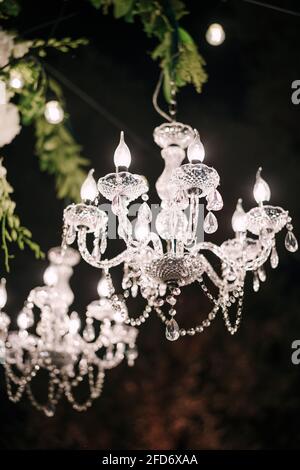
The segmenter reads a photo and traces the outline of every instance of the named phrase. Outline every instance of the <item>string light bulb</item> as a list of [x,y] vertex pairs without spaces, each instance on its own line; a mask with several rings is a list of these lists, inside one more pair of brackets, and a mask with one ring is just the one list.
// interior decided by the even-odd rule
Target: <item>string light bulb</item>
[[64,118],[64,111],[62,107],[59,102],[55,100],[50,100],[52,101],[47,102],[45,106],[44,115],[46,120],[51,124],[58,124],[62,122]]
[[116,149],[114,153],[114,163],[116,167],[116,168],[121,167],[129,168],[131,161],[131,153],[124,139],[124,133],[125,132],[121,131],[119,144]]
[[212,23],[208,28],[206,34],[206,39],[209,44],[213,46],[218,46],[222,44],[224,42],[225,38],[225,32],[221,24],[217,23]]
[[239,232],[245,232],[247,228],[247,217],[242,205],[242,199],[238,199],[235,212],[233,213],[232,220],[232,227],[234,231],[234,232],[238,233]]
[[75,334],[79,331],[81,324],[81,322],[77,312],[73,311],[70,316],[69,321],[69,333],[74,335]]
[[98,195],[97,183],[96,182],[93,176],[94,170],[95,169],[91,169],[81,187],[80,193],[82,201],[94,201]]
[[253,193],[255,201],[259,204],[261,204],[266,201],[270,201],[271,193],[270,188],[268,184],[261,176],[261,174],[262,168],[260,167],[257,172],[256,177],[256,181],[254,186]]
[[20,72],[16,71],[17,70],[12,70],[10,74],[9,85],[12,88],[16,90],[22,89],[24,85],[24,80]]
[[195,137],[193,142],[188,146],[187,153],[188,160],[192,163],[196,163],[203,162],[205,155],[205,150],[200,138],[198,131],[195,128]]

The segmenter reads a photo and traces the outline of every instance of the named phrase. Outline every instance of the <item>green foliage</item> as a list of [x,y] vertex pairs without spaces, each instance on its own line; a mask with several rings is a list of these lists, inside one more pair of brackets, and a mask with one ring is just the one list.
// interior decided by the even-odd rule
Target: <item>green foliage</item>
[[50,124],[42,117],[35,120],[36,140],[36,152],[40,161],[40,167],[42,171],[46,171],[50,174],[54,175],[56,182],[57,198],[67,198],[77,201],[79,198],[80,188],[82,183],[86,176],[86,172],[82,168],[90,163],[80,155],[81,147],[75,141],[72,135],[67,129],[64,123],[54,125]]
[[31,49],[37,49],[37,52],[40,57],[45,57],[47,54],[47,49],[52,48],[56,49],[60,52],[67,53],[74,49],[78,48],[80,46],[88,44],[88,40],[84,38],[74,39],[67,37],[62,39],[51,38],[47,40],[38,39],[32,42]]
[[167,101],[170,102],[171,98],[170,89],[170,83],[172,80],[177,88],[190,84],[194,86],[197,92],[201,92],[202,86],[207,81],[207,75],[204,69],[205,62],[191,36],[184,29],[179,26],[179,20],[187,13],[184,2],[180,0],[167,0],[163,2],[152,0],[88,0],[97,8],[101,8],[104,13],[108,12],[110,6],[112,6],[115,18],[124,18],[125,21],[132,22],[135,17],[139,17],[147,36],[156,38],[159,42],[151,55],[154,60],[158,60],[164,76],[164,93]]
[[18,0],[2,0],[2,2],[0,2],[0,18],[5,19],[11,16],[17,16],[20,12],[21,8]]
[[11,194],[13,193],[13,189],[6,179],[6,170],[2,163],[2,158],[0,161],[0,206],[1,240],[1,247],[3,251],[4,259],[4,263],[6,271],[9,271],[9,260],[15,256],[10,255],[9,244],[16,244],[22,251],[26,246],[34,252],[36,258],[41,258],[45,256],[41,251],[39,246],[33,241],[31,232],[25,227],[21,225],[19,217],[15,214],[15,203],[11,198]]

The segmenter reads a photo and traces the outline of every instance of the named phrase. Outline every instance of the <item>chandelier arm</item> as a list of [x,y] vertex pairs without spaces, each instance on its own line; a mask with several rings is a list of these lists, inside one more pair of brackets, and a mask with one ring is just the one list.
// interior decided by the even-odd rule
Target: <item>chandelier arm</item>
[[107,259],[102,261],[96,260],[90,253],[87,248],[86,243],[86,233],[87,233],[85,229],[80,229],[78,232],[78,247],[81,255],[84,260],[89,264],[97,268],[102,269],[108,269],[117,266],[121,264],[129,257],[130,253],[130,249],[126,249],[121,253],[113,258],[109,260]]

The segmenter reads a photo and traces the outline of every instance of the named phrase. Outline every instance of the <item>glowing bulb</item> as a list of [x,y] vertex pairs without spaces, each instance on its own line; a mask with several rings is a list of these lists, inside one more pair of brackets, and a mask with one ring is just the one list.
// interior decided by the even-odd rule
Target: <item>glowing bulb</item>
[[99,297],[109,297],[110,295],[110,286],[105,276],[103,275],[100,279],[97,286],[97,290]]
[[69,333],[74,335],[75,334],[77,333],[80,328],[81,324],[81,322],[77,312],[76,313],[75,311],[71,313],[69,321]]
[[224,42],[225,38],[225,33],[223,28],[221,24],[216,23],[212,23],[208,28],[206,34],[206,39],[209,44],[213,46],[218,46],[222,44]]
[[5,305],[7,301],[6,281],[6,279],[4,278],[2,278],[0,284],[0,309],[2,309]]
[[247,219],[246,214],[242,206],[242,199],[239,199],[237,203],[235,212],[233,213],[232,220],[232,227],[235,233],[236,232],[245,232],[247,228]]
[[58,278],[57,268],[55,266],[51,265],[49,266],[48,266],[44,273],[43,277],[44,283],[48,286],[54,286],[57,284]]
[[10,74],[10,78],[9,83],[10,87],[17,90],[22,88],[24,85],[24,80],[22,76],[18,71],[14,70],[12,70]]
[[269,186],[265,180],[260,176],[261,174],[262,168],[260,167],[257,172],[256,177],[256,181],[254,186],[253,193],[255,199],[258,204],[260,204],[265,201],[269,201],[271,196],[271,192]]
[[142,220],[137,220],[137,221],[135,225],[134,232],[136,240],[141,242],[145,241],[148,237],[150,233],[150,231],[149,224],[146,222]]
[[87,177],[83,183],[81,187],[80,193],[82,201],[94,201],[98,194],[98,191],[96,182],[93,176],[94,170],[93,168],[92,170],[90,170]]
[[124,132],[122,131],[120,135],[120,141],[114,153],[114,163],[116,167],[124,167],[128,168],[130,166],[131,160],[131,154],[129,149],[124,140]]
[[2,80],[0,80],[0,104],[6,104],[7,102],[6,89],[6,85],[4,81]]
[[195,130],[195,136],[194,140],[188,147],[187,152],[187,156],[190,163],[195,163],[202,162],[204,159],[205,154],[205,150],[200,138],[199,134],[197,130]]
[[64,117],[64,111],[59,102],[54,100],[53,100],[46,103],[45,108],[44,115],[47,121],[51,124],[58,124],[63,121]]
[[28,316],[26,312],[22,311],[21,311],[18,316],[17,319],[17,323],[20,329],[24,330],[28,328],[30,325],[29,317]]

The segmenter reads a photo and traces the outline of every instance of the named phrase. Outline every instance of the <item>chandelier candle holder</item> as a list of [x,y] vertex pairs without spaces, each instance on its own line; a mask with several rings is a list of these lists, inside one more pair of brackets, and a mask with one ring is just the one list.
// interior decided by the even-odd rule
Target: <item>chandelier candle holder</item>
[[[60,398],[64,395],[76,411],[85,411],[101,394],[106,370],[113,368],[120,364],[126,356],[129,365],[133,365],[137,355],[136,345],[137,329],[124,324],[123,318],[126,313],[126,305],[113,294],[114,290],[109,277],[104,274],[98,284],[99,299],[92,302],[87,306],[84,325],[82,325],[78,313],[74,311],[69,314],[69,308],[75,298],[68,281],[73,273],[73,268],[80,260],[79,253],[71,248],[63,249],[59,247],[51,249],[48,256],[50,263],[44,274],[44,286],[34,288],[30,293],[17,319],[18,330],[9,331],[10,318],[2,311],[7,299],[4,279],[0,287],[0,344],[4,353],[2,362],[5,370],[9,400],[18,402],[25,391],[33,405],[48,416],[53,416]],[[35,379],[39,374],[41,382],[47,375],[47,385],[46,400],[37,400],[35,390],[37,384]],[[76,396],[85,395],[84,402]]]
[[[155,223],[157,233],[151,230],[152,213],[148,202],[148,184],[146,178],[129,172],[131,156],[122,131],[119,144],[114,155],[115,171],[95,181],[92,169],[83,185],[81,193],[82,203],[69,205],[64,212],[63,248],[71,244],[77,239],[81,257],[91,265],[106,271],[106,276],[110,279],[109,269],[123,264],[124,273],[121,296],[111,295],[112,302],[121,302],[125,323],[134,326],[139,326],[146,321],[153,309],[165,325],[167,339],[173,341],[183,336],[201,333],[209,326],[221,310],[228,331],[233,335],[238,330],[241,320],[245,277],[248,270],[254,273],[253,287],[256,292],[260,283],[266,280],[264,265],[269,258],[273,269],[279,262],[275,244],[276,234],[286,226],[287,230],[285,245],[290,252],[295,252],[298,246],[288,212],[282,208],[263,204],[270,201],[270,189],[258,169],[253,194],[258,206],[245,213],[240,199],[232,218],[232,226],[236,237],[226,241],[219,246],[208,241],[200,241],[198,236],[199,228],[209,235],[217,231],[218,225],[215,213],[223,208],[223,200],[219,191],[220,177],[215,169],[203,163],[205,152],[198,132],[187,125],[174,121],[160,125],[154,131],[154,141],[160,146],[165,168],[156,185],[157,192],[161,200],[160,210]],[[176,303],[183,287],[196,282],[213,305],[206,319],[199,324],[187,329],[180,328],[177,321]],[[108,214],[99,208],[101,196],[110,201],[112,211],[118,218],[118,234],[125,244],[124,251],[111,259],[103,258],[107,245]],[[135,318],[129,316],[124,306],[128,296],[136,297],[138,293],[147,301],[143,312]],[[142,201],[134,226],[128,216],[130,203],[141,197]],[[220,269],[218,274],[207,259],[207,252],[219,258]],[[199,219],[199,208],[201,199],[205,203],[207,212],[203,222]],[[214,284],[218,294],[213,294],[208,287],[206,279]],[[233,323],[229,311],[232,306],[236,306],[236,315]],[[89,249],[88,237],[93,239],[93,250]],[[183,162],[187,155],[188,163]]]

